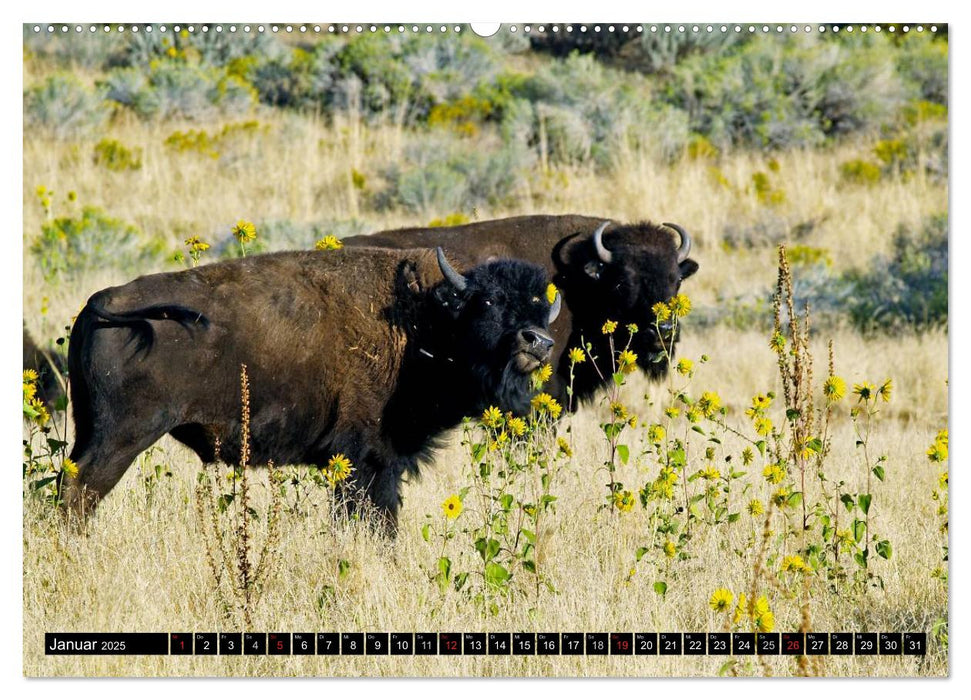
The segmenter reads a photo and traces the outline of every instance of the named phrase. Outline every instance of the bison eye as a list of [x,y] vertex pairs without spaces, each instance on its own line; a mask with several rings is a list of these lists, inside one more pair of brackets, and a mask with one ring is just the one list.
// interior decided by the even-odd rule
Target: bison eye
[[541,302],[541,301],[540,297],[536,296],[535,296],[533,297],[532,297],[531,301],[533,304],[537,304]]
[[492,306],[493,304],[492,300],[488,299],[485,299],[484,302],[486,306]]

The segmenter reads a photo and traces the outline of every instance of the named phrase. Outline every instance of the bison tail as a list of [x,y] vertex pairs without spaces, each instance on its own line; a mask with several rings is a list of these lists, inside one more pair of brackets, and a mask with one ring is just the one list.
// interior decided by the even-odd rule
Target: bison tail
[[89,303],[87,308],[106,325],[113,327],[126,327],[130,328],[137,343],[135,352],[150,351],[154,343],[154,334],[150,320],[158,321],[169,320],[177,323],[189,331],[196,326],[208,329],[210,322],[203,313],[180,305],[159,305],[123,312],[111,312],[96,304]]

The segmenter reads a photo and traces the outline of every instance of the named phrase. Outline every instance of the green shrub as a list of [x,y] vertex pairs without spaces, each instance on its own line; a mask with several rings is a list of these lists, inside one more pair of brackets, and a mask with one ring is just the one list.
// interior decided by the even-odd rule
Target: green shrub
[[178,59],[167,58],[153,61],[146,72],[138,68],[121,68],[113,70],[102,82],[108,99],[131,108],[141,117],[162,119],[183,118],[200,120],[217,117],[223,114],[237,114],[248,111],[256,102],[257,94],[254,88],[237,76],[227,74],[220,69],[190,64]]
[[111,268],[127,270],[138,270],[146,261],[154,259],[162,253],[163,247],[159,241],[146,241],[145,237],[135,226],[108,216],[100,207],[84,206],[79,216],[68,216],[51,219],[43,223],[41,233],[31,246],[31,250],[48,282],[63,277],[72,277],[76,274],[98,269]]
[[895,332],[905,328],[920,330],[947,325],[948,315],[948,218],[942,214],[926,219],[918,231],[903,225],[898,227],[894,238],[892,255],[872,257],[865,267],[844,275],[844,279],[852,288],[852,294],[847,297],[847,311],[854,325],[864,331],[876,331]]
[[33,85],[24,92],[24,130],[37,129],[56,139],[76,138],[91,132],[100,126],[108,116],[108,111],[102,101],[100,94],[85,87],[75,76],[57,74],[47,77],[42,83]]
[[137,147],[130,149],[115,139],[103,139],[94,146],[94,162],[110,170],[118,172],[128,170],[137,170],[142,168],[142,149]]
[[854,159],[842,163],[840,167],[840,175],[842,180],[848,183],[860,185],[869,185],[877,183],[882,178],[882,172],[880,167],[872,162],[860,159]]
[[406,148],[404,157],[383,173],[388,185],[375,195],[375,204],[380,210],[400,207],[426,218],[439,212],[469,211],[474,208],[485,205],[496,206],[509,203],[516,189],[523,179],[528,157],[523,151],[496,143],[486,145],[479,142],[474,144],[433,136],[416,140]]

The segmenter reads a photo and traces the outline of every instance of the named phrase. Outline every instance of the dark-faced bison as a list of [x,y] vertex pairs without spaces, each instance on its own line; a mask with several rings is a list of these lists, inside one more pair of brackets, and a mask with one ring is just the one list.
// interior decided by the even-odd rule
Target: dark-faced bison
[[354,466],[350,489],[371,502],[394,530],[403,474],[415,474],[441,432],[490,405],[518,413],[527,413],[533,391],[530,373],[548,359],[553,343],[547,330],[561,303],[547,301],[548,278],[541,267],[507,259],[470,268],[462,275],[451,268],[440,250],[355,250],[274,253],[217,263],[180,272],[150,275],[94,294],[76,320],[70,341],[69,366],[77,437],[71,456],[80,470],[68,490],[67,505],[77,514],[89,513],[114,486],[138,454],[167,433],[193,449],[205,463],[219,458],[237,464],[241,456],[240,365],[247,364],[250,384],[250,464],[326,464],[330,456],[343,452]]
[[[623,348],[628,340],[627,324],[635,323],[639,330],[631,340],[631,350],[638,355],[638,365],[655,378],[666,373],[662,342],[671,350],[674,342],[669,321],[656,325],[652,306],[677,294],[682,281],[698,271],[698,263],[688,257],[691,247],[690,235],[677,224],[621,224],[584,216],[566,215],[562,216],[524,216],[443,228],[416,228],[381,232],[342,239],[345,245],[396,248],[440,246],[462,266],[472,266],[496,258],[516,258],[544,266],[564,296],[565,310],[551,328],[557,349],[555,363],[556,374],[546,389],[565,403],[569,381],[569,349],[591,343],[602,364],[609,362],[609,344],[600,330],[607,319],[619,322],[614,344]],[[575,368],[574,395],[581,400],[590,398],[605,381],[589,361]]]

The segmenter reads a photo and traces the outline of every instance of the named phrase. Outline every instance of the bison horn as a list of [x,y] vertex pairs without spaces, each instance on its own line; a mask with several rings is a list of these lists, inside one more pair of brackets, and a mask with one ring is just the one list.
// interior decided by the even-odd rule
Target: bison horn
[[559,315],[561,308],[562,303],[561,299],[562,299],[561,295],[558,291],[552,304],[549,312],[548,321],[548,325],[553,323]]
[[602,236],[604,231],[611,222],[606,220],[593,234],[593,242],[598,256],[602,262],[608,264],[612,262],[613,257],[611,252],[604,247],[602,240]]
[[462,275],[453,269],[446,259],[443,251],[441,247],[437,247],[436,252],[438,263],[442,273],[446,280],[459,291],[465,291],[468,283],[467,279]]
[[678,256],[677,259],[679,263],[684,261],[689,255],[691,247],[691,240],[690,236],[684,228],[674,223],[664,223],[664,225],[676,231],[680,237],[680,244],[677,252]]

